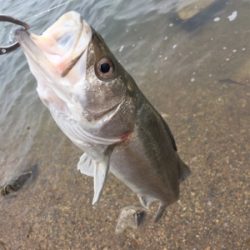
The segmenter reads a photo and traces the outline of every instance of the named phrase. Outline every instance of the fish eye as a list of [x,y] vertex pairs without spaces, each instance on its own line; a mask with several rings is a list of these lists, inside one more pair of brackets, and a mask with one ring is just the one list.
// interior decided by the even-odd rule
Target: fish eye
[[109,80],[113,78],[114,78],[114,65],[111,59],[104,57],[105,58],[101,58],[96,64],[95,67],[95,72],[97,76],[100,80]]
[[103,63],[100,65],[100,69],[103,74],[104,72],[104,74],[109,72],[110,68],[110,64],[108,63]]

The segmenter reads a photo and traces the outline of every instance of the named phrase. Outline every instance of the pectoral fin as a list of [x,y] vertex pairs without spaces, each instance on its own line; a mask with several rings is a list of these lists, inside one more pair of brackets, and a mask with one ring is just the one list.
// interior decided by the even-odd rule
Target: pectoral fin
[[77,165],[77,168],[81,173],[86,175],[89,176],[93,177],[94,175],[94,173],[96,162],[90,157],[85,153],[83,153]]
[[106,150],[98,159],[94,159],[91,157],[86,153],[85,153],[81,156],[77,166],[81,173],[86,175],[89,176],[94,177],[94,196],[92,201],[92,205],[99,201],[103,189],[106,181],[109,170],[109,166],[110,156],[113,149],[113,146],[109,146]]
[[89,176],[94,177],[94,196],[92,201],[92,205],[94,205],[100,198],[107,176],[109,169],[109,157],[105,157],[103,160],[99,161],[94,160],[85,153],[81,156],[77,166],[81,173],[86,175]]
[[99,162],[98,161],[95,165],[94,172],[94,196],[92,201],[92,205],[99,201],[100,197],[104,187],[105,181],[106,181],[109,169],[109,159],[106,159],[106,160]]

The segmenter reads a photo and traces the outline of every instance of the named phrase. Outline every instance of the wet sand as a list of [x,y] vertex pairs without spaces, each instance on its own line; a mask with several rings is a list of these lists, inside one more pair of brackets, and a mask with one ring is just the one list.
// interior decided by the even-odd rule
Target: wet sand
[[[100,202],[96,207],[92,207],[93,184],[91,178],[81,175],[75,167],[81,153],[57,128],[47,111],[43,110],[43,128],[33,138],[34,142],[24,163],[27,170],[36,163],[38,167],[34,176],[18,191],[5,196],[0,196],[0,249],[110,249],[181,249],[185,250],[250,249],[250,206],[249,202],[250,190],[249,154],[250,150],[250,86],[245,82],[241,84],[228,80],[245,65],[249,57],[247,43],[250,39],[247,30],[248,22],[243,22],[249,14],[242,7],[242,31],[224,41],[225,36],[216,37],[215,33],[220,35],[225,28],[205,27],[201,32],[207,28],[206,34],[195,33],[193,40],[185,40],[184,44],[178,44],[178,53],[169,55],[164,65],[159,58],[155,58],[157,72],[151,71],[144,73],[140,65],[132,70],[139,85],[145,94],[166,119],[175,137],[180,154],[192,170],[192,174],[181,186],[181,196],[179,201],[168,208],[165,216],[156,224],[150,221],[150,215],[144,226],[138,230],[127,230],[124,234],[114,235],[115,228],[120,209],[125,206],[138,203],[136,196],[126,187],[110,175]],[[234,55],[233,49],[240,51],[246,47],[248,51],[239,53],[229,62],[226,59],[229,54]],[[213,45],[204,42],[214,37],[215,41]],[[166,45],[159,45],[158,51],[164,50]],[[210,47],[208,54],[200,53]],[[222,46],[227,46],[227,53],[223,50]],[[150,211],[154,214],[155,205]],[[131,56],[130,63],[135,60]],[[235,8],[232,3],[231,11]],[[237,31],[236,26],[231,29]],[[176,39],[180,37],[177,32]],[[122,59],[122,54],[117,53]],[[236,80],[241,78],[236,75]],[[245,73],[244,79],[248,77]]]
[[[34,146],[32,155],[39,165],[38,177],[33,182],[29,183],[20,191],[1,198],[0,231],[0,240],[2,249],[207,249],[249,249],[250,245],[249,228],[249,192],[250,188],[249,179],[249,116],[249,101],[250,89],[240,85],[212,84],[208,87],[196,82],[185,86],[178,82],[168,89],[168,93],[179,92],[175,97],[160,90],[154,104],[167,113],[169,123],[176,137],[178,147],[181,154],[192,170],[190,178],[181,185],[181,197],[179,202],[169,207],[166,214],[158,224],[146,223],[142,229],[137,231],[129,230],[125,234],[118,236],[114,234],[115,226],[120,209],[124,206],[137,203],[136,197],[123,185],[110,177],[100,202],[95,209],[91,206],[92,190],[92,179],[81,175],[75,168],[80,152],[66,139],[62,141],[63,136],[51,120],[41,136],[42,141]],[[55,150],[55,141],[60,141]]]

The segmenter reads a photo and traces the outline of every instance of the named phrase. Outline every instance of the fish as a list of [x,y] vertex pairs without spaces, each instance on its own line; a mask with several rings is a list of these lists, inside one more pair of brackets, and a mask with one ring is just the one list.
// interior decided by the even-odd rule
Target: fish
[[155,222],[161,218],[167,206],[178,200],[180,182],[190,174],[190,168],[183,162],[178,154],[175,140],[167,124],[159,113],[147,99],[137,85],[132,77],[117,60],[99,33],[83,19],[79,13],[74,11],[70,11],[64,14],[40,35],[35,34],[25,30],[20,29],[15,32],[15,36],[25,55],[31,72],[35,77],[37,84],[37,92],[43,104],[47,107],[58,126],[71,141],[83,151],[77,166],[82,174],[93,177],[94,189],[92,204],[96,204],[100,200],[109,172],[117,178],[136,194],[142,206],[148,209],[151,203],[155,201],[159,202],[159,207],[155,216]]

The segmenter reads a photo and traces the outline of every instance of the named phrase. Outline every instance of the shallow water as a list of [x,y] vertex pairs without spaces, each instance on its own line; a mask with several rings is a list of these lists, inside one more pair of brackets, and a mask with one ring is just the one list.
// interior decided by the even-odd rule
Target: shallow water
[[[113,234],[119,209],[136,201],[132,192],[111,177],[99,205],[94,210],[91,206],[92,180],[79,174],[75,167],[80,153],[57,128],[49,114],[38,98],[35,81],[29,70],[21,50],[0,57],[0,187],[24,171],[32,169],[37,164],[36,174],[22,190],[9,196],[0,198],[0,248],[13,249],[103,249],[169,249],[245,249],[250,246],[249,213],[249,187],[250,91],[248,67],[250,55],[250,38],[249,17],[250,1],[218,1],[220,4],[187,22],[176,20],[176,1],[157,0],[145,1],[82,1],[78,0],[66,1],[1,1],[1,13],[14,16],[29,23],[33,32],[40,33],[61,15],[69,10],[77,10],[94,28],[100,32],[113,52],[132,75],[145,94],[167,120],[175,136],[180,153],[192,169],[192,176],[182,186],[181,201],[170,207],[167,216],[157,225],[152,223],[138,232],[130,231],[121,237]],[[2,27],[0,33],[0,41],[9,41],[9,36]]]

